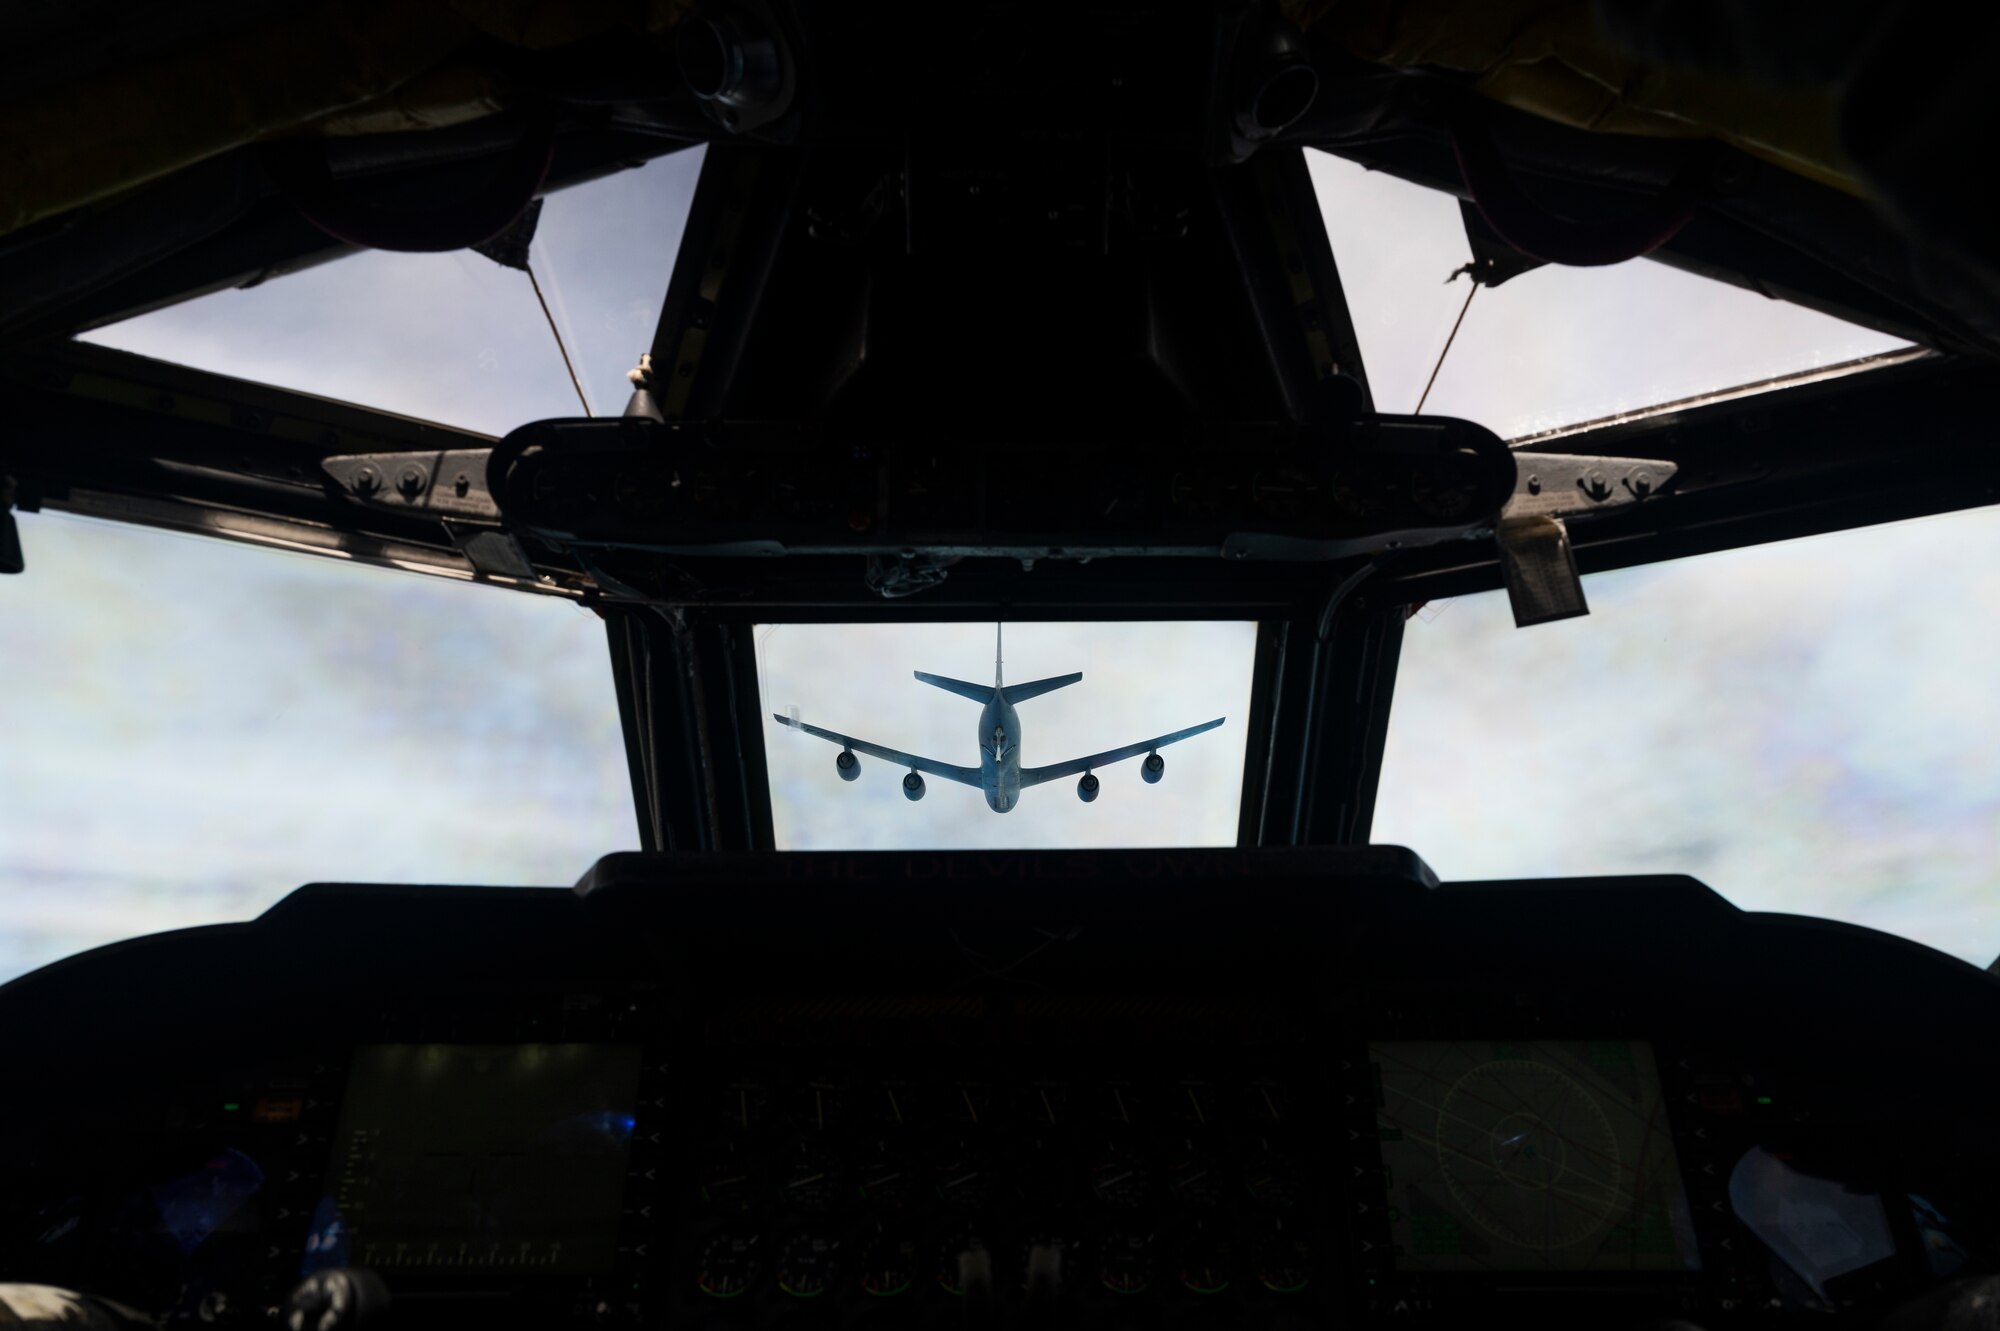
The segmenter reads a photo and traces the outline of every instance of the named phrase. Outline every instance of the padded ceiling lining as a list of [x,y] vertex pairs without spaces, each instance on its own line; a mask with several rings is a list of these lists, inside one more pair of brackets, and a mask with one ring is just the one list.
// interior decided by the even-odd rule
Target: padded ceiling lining
[[[86,64],[71,57],[100,38],[95,26],[45,32],[46,22],[26,24],[74,75],[0,103],[0,160],[8,163],[8,189],[0,193],[0,234],[116,195],[251,142],[303,132],[364,133],[459,124],[499,109],[507,92],[503,70],[489,53],[507,48],[539,50],[568,45],[619,28],[657,35],[689,7],[688,0],[377,0],[321,0],[253,12],[167,34],[141,57],[121,46],[109,46],[104,64]],[[0,47],[12,25],[0,19]]]
[[1293,20],[1369,62],[1400,68],[1429,68],[1466,76],[1474,89],[1488,98],[1562,124],[1604,133],[1673,138],[1713,138],[1816,182],[1859,196],[1866,195],[1837,139],[1835,90],[1830,84],[1751,82],[1708,71],[1651,65],[1622,50],[1604,34],[1586,0],[1283,0]]

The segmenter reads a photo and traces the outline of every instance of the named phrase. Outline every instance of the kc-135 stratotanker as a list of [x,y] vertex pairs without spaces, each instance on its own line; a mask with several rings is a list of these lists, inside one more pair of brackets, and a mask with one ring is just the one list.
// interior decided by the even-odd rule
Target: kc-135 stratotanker
[[980,760],[978,768],[954,765],[878,745],[801,722],[795,715],[773,714],[781,724],[842,745],[835,767],[843,780],[854,781],[861,773],[856,751],[911,769],[902,779],[906,798],[919,801],[926,792],[923,772],[982,789],[992,810],[1003,813],[1015,808],[1023,788],[1080,773],[1076,794],[1085,802],[1095,801],[1101,784],[1093,769],[1144,754],[1141,775],[1148,784],[1161,780],[1166,763],[1156,750],[1223,725],[1224,717],[1114,749],[1042,767],[1021,767],[1022,728],[1014,705],[1082,680],[1081,672],[1008,686],[1004,682],[1001,652],[1002,630],[996,627],[995,679],[991,686],[914,671],[916,679],[983,704],[978,733]]

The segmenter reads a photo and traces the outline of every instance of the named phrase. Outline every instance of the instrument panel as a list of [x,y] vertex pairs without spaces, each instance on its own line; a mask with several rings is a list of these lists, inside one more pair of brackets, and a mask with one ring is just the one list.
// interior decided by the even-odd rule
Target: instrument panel
[[[807,1064],[781,1046],[728,1046],[709,1072],[687,1079],[695,1175],[677,1213],[669,1293],[684,1309],[751,1325],[771,1324],[807,1304],[833,1322],[889,1313],[919,1322],[1069,1311],[1091,1325],[1178,1313],[1228,1320],[1289,1309],[1320,1321],[1341,1296],[1332,1268],[1342,1237],[1328,1114],[1339,1100],[1326,1066],[1284,1021],[1255,1003],[1159,995],[1087,1000],[929,996],[909,1001],[852,1000],[840,1006],[876,1040],[827,1045]],[[935,1046],[897,1037],[891,1007],[967,1028],[969,1037]],[[1268,1038],[1247,1046],[1175,1038],[1233,1025],[1264,1028]],[[1041,1036],[1045,1026],[1067,1029],[1062,1041]]]
[[1439,887],[1413,856],[1381,850],[1247,855],[612,857],[575,890],[312,887],[252,924],[164,935],[73,959],[0,990],[0,1015],[15,1049],[0,1102],[8,1171],[0,1215],[0,1277],[86,1288],[175,1320],[267,1324],[304,1275],[347,1266],[375,1271],[412,1318],[733,1328],[1012,1325],[1160,1328],[1447,1324],[1500,1310],[1578,1326],[1779,1316],[1860,1320],[1991,1261],[1999,1158],[1982,1124],[1999,1084],[1993,978],[1915,945],[1826,922],[1743,915],[1685,878]]

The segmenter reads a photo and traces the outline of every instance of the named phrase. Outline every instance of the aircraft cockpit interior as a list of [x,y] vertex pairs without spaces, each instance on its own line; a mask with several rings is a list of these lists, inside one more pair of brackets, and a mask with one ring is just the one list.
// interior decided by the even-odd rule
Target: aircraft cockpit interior
[[1307,1331],[1308,1327],[1938,1330],[2000,1326],[2000,432],[2000,250],[1975,183],[2000,109],[1988,22],[1939,5],[1337,0],[839,6],[814,0],[335,0],[293,5],[37,6],[0,16],[0,702],[0,1322],[106,1331]]

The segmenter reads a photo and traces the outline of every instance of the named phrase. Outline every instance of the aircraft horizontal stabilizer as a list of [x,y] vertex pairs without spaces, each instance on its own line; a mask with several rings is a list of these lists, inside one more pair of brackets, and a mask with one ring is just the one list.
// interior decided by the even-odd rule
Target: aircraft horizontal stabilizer
[[983,704],[991,700],[996,692],[995,686],[988,684],[979,684],[935,675],[920,671],[914,673],[916,679]]
[[1077,682],[1082,679],[1082,672],[1006,686],[1002,690],[1007,702],[1016,704]]

